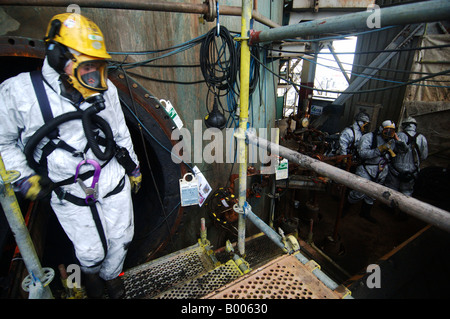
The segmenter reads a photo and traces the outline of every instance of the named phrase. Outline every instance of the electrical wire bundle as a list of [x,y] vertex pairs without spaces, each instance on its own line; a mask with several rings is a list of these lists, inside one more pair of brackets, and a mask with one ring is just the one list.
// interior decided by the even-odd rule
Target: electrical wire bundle
[[220,91],[225,91],[224,96],[232,89],[236,79],[238,64],[236,51],[233,38],[230,33],[225,27],[221,26],[219,29],[219,33],[217,35],[217,27],[212,28],[206,35],[201,45],[200,52],[200,67],[208,88],[215,94],[220,96],[220,92],[216,92],[216,89]]
[[[225,110],[220,101],[220,97],[228,94],[233,88],[236,81],[237,71],[238,67],[237,54],[233,38],[228,30],[223,26],[219,28],[216,26],[207,33],[201,45],[200,52],[200,67],[208,88],[208,93],[206,99],[206,105],[208,113],[204,119],[206,127],[213,127],[222,129],[226,126],[227,122],[223,113]],[[208,106],[208,97],[211,92],[214,96],[213,110],[209,113]],[[219,105],[222,110],[219,110]]]
[[[226,126],[238,126],[238,121],[237,108],[238,104],[237,100],[239,96],[240,88],[240,71],[238,66],[236,78],[233,89],[228,91],[227,98],[227,102],[229,115],[228,117]],[[259,46],[252,46],[250,49],[251,53],[250,62],[250,67],[249,92],[250,100],[251,102],[252,95],[255,91],[258,86],[260,77],[260,62],[253,57],[255,56],[259,58],[261,51]],[[241,47],[240,42],[236,42],[237,65],[240,66],[240,53]]]
[[[250,72],[249,95],[253,94],[258,84],[260,75],[260,62],[253,57],[257,57],[260,58],[260,47],[258,46],[251,46],[250,49],[251,56],[250,59]],[[240,44],[238,44],[237,51],[237,61],[238,67],[240,64],[240,52],[241,48]],[[238,81],[236,81],[237,92],[239,92],[239,85]],[[237,80],[239,79],[238,75]],[[238,73],[240,73],[239,70]]]
[[[120,67],[124,69],[129,69],[139,67],[143,67],[148,66],[148,64],[154,61],[168,57],[183,52],[192,48],[202,43],[206,35],[203,35],[198,37],[178,45],[163,49],[142,51],[135,51],[113,52],[108,52],[109,54],[114,55],[127,55],[125,56],[134,55],[148,55],[162,53],[161,55],[136,62],[128,62],[110,61],[110,66],[113,67],[113,66]],[[164,65],[159,67],[165,67]]]

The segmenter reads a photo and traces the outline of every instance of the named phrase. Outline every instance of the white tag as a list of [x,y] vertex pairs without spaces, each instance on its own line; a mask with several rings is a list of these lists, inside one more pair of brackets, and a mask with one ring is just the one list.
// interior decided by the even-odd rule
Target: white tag
[[179,180],[180,186],[181,206],[185,206],[198,205],[199,203],[199,186],[197,178],[191,173],[186,173],[183,178]]
[[193,170],[198,180],[199,190],[199,201],[198,203],[200,207],[201,207],[212,190],[208,182],[204,176],[200,171],[196,165],[193,169]]
[[226,200],[225,199],[221,199],[222,205],[227,208],[229,207],[229,206]]
[[280,161],[278,157],[278,164],[276,168],[276,180],[279,180],[288,178],[288,160],[286,159],[284,159]]
[[181,129],[183,127],[183,123],[177,113],[171,102],[167,100],[161,99],[160,101],[161,103],[164,107],[166,111],[176,125],[178,129]]

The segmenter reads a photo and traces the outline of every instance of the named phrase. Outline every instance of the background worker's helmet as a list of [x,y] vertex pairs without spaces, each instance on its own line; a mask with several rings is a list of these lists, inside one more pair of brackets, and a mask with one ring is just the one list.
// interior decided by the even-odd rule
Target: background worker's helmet
[[407,118],[402,121],[402,128],[404,128],[411,124],[414,124],[417,128],[417,122],[414,117],[408,116]]
[[370,122],[370,116],[365,112],[362,111],[360,112],[359,113],[355,115],[355,121]]
[[103,34],[98,26],[91,20],[77,13],[64,13],[53,16],[48,26],[45,39],[46,44],[53,41],[75,50],[85,55],[98,58],[107,59],[111,58],[106,49],[104,38]]
[[355,115],[355,120],[358,124],[361,130],[361,132],[365,132],[370,122],[370,116],[365,112],[362,111]]
[[383,139],[388,140],[393,138],[395,134],[395,124],[393,121],[389,120],[385,120],[381,125],[379,128],[379,130]]

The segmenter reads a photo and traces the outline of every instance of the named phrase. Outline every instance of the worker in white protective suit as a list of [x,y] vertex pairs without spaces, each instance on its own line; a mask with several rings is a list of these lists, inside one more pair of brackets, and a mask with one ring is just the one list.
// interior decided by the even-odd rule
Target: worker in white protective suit
[[[110,298],[120,298],[124,296],[124,285],[120,277],[127,249],[134,235],[134,224],[131,191],[138,192],[142,179],[139,164],[121,108],[116,87],[107,78],[106,59],[110,58],[105,48],[103,34],[94,22],[78,14],[64,13],[53,17],[47,30],[46,41],[46,55],[41,72],[22,73],[5,81],[0,87],[0,150],[7,170],[19,170],[22,178],[14,184],[16,190],[31,200],[39,199],[51,191],[50,204],[64,230],[74,245],[76,256],[80,264],[88,297],[102,298],[105,286]],[[47,131],[51,123],[63,118],[63,122]],[[78,114],[88,114],[92,127]],[[88,130],[94,137],[93,142],[87,139]],[[36,139],[37,133],[43,130],[45,134]],[[69,120],[64,119],[67,114],[76,118]],[[88,113],[96,106],[94,114]]]
[[363,112],[359,112],[355,117],[354,122],[351,126],[345,128],[341,133],[339,137],[339,144],[338,155],[352,155],[352,162],[357,163],[358,159],[358,155],[357,150],[360,140],[363,134],[367,132],[367,129],[370,123],[370,117],[367,113]]
[[[364,134],[361,138],[358,149],[358,153],[361,159],[361,163],[357,166],[355,174],[376,183],[383,184],[388,173],[388,165],[392,158],[396,157],[397,153],[406,152],[407,148],[405,143],[399,139],[395,131],[395,125],[391,120],[386,120],[381,125],[377,131]],[[373,223],[377,222],[371,215],[371,210],[374,203],[374,199],[356,190],[351,190],[348,196],[348,203],[353,204],[363,200],[360,213],[360,216]]]
[[[412,117],[408,117],[401,123],[402,131],[398,133],[399,139],[405,142],[408,147],[408,151],[393,158],[389,166],[389,171],[385,183],[386,186],[409,196],[413,194],[415,182],[418,177],[421,163],[428,157],[428,148],[427,139],[421,134],[417,132],[417,121]],[[403,218],[405,215],[399,212],[399,217]]]

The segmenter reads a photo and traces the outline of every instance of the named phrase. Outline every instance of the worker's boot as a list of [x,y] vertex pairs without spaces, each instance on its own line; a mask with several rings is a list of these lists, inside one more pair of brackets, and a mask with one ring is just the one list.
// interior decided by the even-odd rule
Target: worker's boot
[[360,216],[363,218],[367,220],[372,223],[376,224],[377,222],[377,220],[371,216],[371,210],[373,206],[373,204],[367,204],[364,200],[361,207]]
[[104,291],[104,280],[100,278],[98,273],[90,274],[86,274],[85,272],[84,277],[84,281],[85,281],[84,285],[86,290],[87,297],[91,299],[100,299],[103,297]]
[[117,277],[111,280],[108,280],[105,282],[107,291],[110,299],[120,299],[124,298],[125,294],[125,287],[121,277]]

